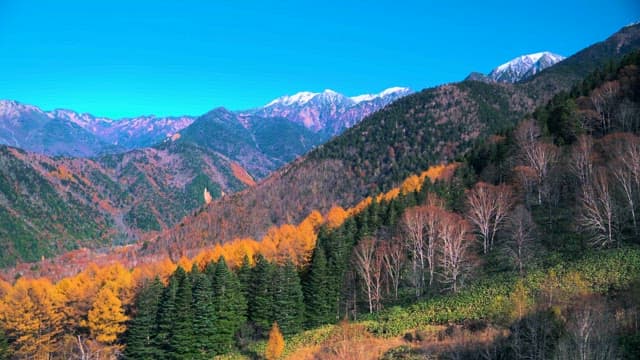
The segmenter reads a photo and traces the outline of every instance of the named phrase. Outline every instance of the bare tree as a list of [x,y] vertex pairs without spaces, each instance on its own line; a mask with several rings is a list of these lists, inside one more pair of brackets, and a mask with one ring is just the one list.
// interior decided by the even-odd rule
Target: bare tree
[[468,222],[458,215],[454,213],[448,213],[441,218],[440,227],[440,233],[441,271],[440,273],[441,281],[447,290],[457,292],[471,268],[469,248],[470,243]]
[[535,224],[529,212],[524,206],[520,205],[515,208],[507,223],[507,230],[509,237],[505,247],[506,251],[521,274],[523,274],[525,266],[531,256],[533,244],[535,228]]
[[387,273],[394,291],[394,298],[398,299],[398,290],[403,268],[405,263],[406,257],[405,249],[402,243],[396,239],[385,242],[381,247],[383,250],[383,259],[386,272]]
[[637,136],[630,134],[614,134],[609,137],[614,137],[613,154],[613,160],[610,167],[613,175],[621,191],[632,222],[634,233],[638,233],[636,210],[640,189],[640,140]]
[[616,99],[620,86],[617,81],[610,81],[605,83],[597,89],[592,92],[590,97],[593,104],[600,117],[602,133],[607,134],[611,128],[613,112],[615,108]]
[[479,182],[467,194],[467,217],[476,228],[483,244],[483,248],[485,255],[493,246],[496,234],[503,224],[509,211],[513,205],[513,194],[511,188],[507,185],[494,186],[490,184]]
[[614,242],[615,228],[615,221],[614,216],[615,206],[612,191],[606,170],[600,168],[595,171],[592,182],[583,192],[581,199],[582,205],[581,213],[577,222],[591,233],[592,245],[600,247],[604,247]]
[[373,237],[368,237],[361,240],[356,247],[354,251],[354,260],[356,271],[362,280],[363,287],[367,296],[370,313],[380,309],[382,282],[383,252],[378,248],[378,240]]
[[546,180],[552,168],[559,160],[560,152],[558,148],[554,145],[549,143],[543,142],[539,139],[540,135],[540,128],[531,120],[522,122],[516,130],[515,135],[521,150],[522,159],[525,165],[533,170],[535,176],[538,199],[538,204],[542,204],[543,196],[545,194]]
[[591,136],[587,135],[580,135],[577,140],[571,151],[569,166],[571,171],[577,178],[581,189],[584,189],[589,183],[592,177],[594,170],[594,161],[593,140]]
[[426,221],[424,207],[414,207],[406,210],[402,218],[402,225],[405,236],[406,246],[411,254],[412,268],[412,281],[415,287],[416,297],[418,297],[422,294],[424,285],[424,272],[426,259],[425,248],[425,240],[424,227]]
[[577,359],[581,360],[594,359],[614,359],[618,357],[615,335],[616,328],[614,319],[606,307],[602,305],[603,299],[597,299],[598,303],[594,301],[579,304],[571,313],[567,322],[565,335],[558,345],[557,359]]

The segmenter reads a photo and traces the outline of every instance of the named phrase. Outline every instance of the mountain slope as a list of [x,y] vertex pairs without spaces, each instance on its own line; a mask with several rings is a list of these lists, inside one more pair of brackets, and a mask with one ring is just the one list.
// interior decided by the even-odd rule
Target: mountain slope
[[237,237],[250,236],[260,238],[270,226],[286,222],[295,223],[312,210],[327,211],[334,203],[349,207],[371,193],[388,190],[409,174],[434,164],[453,159],[468,150],[475,141],[506,127],[512,126],[515,122],[560,91],[569,89],[587,74],[608,61],[619,59],[630,51],[640,48],[640,25],[623,29],[606,40],[582,51],[521,84],[486,83],[471,81],[437,87],[405,97],[367,118],[338,137],[315,150],[307,156],[282,169],[257,186],[209,205],[206,211],[193,218],[187,219],[186,223],[159,237],[155,249],[161,249],[170,244],[181,244],[187,249],[196,229],[207,229],[198,240],[198,244],[222,242]]

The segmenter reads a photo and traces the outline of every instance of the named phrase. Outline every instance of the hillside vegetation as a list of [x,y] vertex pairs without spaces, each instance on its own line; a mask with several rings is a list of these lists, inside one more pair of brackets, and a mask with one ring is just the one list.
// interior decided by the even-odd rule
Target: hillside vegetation
[[[197,257],[140,265],[130,272],[118,264],[104,268],[90,267],[76,276],[58,281],[19,279],[14,285],[2,284],[1,321],[7,341],[4,352],[19,358],[31,354],[66,358],[79,352],[121,355],[125,358],[192,357],[221,355],[253,358],[282,351],[293,358],[422,358],[432,356],[467,358],[550,358],[579,354],[587,358],[633,358],[639,349],[639,299],[635,292],[640,276],[636,213],[640,208],[640,145],[638,113],[640,106],[640,53],[634,53],[607,71],[594,73],[568,93],[561,93],[518,124],[491,137],[491,141],[475,145],[455,163],[407,177],[401,186],[362,201],[351,209],[334,208],[325,215],[311,212],[302,223],[274,228],[259,242],[243,239],[202,251]],[[342,318],[356,323],[334,326]],[[275,334],[285,334],[285,349]],[[48,324],[44,332],[37,326],[40,322]]]
[[255,187],[211,204],[203,211],[169,231],[149,240],[156,241],[149,251],[159,251],[179,245],[187,252],[204,244],[210,245],[231,240],[237,237],[262,237],[271,226],[300,221],[312,210],[327,211],[334,205],[346,207],[352,206],[366,197],[399,185],[404,178],[429,166],[454,159],[468,151],[477,142],[498,131],[511,127],[526,114],[545,103],[560,91],[568,91],[588,74],[603,65],[603,72],[609,65],[640,46],[640,27],[636,25],[624,28],[606,40],[587,48],[558,64],[559,70],[555,66],[543,71],[527,82],[519,84],[491,84],[469,81],[427,89],[403,98],[368,117],[344,133],[280,170]]

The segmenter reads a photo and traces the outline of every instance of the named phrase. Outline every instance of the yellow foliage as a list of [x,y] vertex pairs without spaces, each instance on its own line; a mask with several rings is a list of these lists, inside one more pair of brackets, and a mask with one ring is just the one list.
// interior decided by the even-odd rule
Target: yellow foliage
[[126,329],[125,323],[127,319],[124,312],[121,301],[107,285],[98,293],[92,309],[88,312],[88,323],[91,334],[94,339],[104,344],[111,344],[116,341],[119,335],[123,333]]
[[415,191],[419,191],[423,182],[420,179],[417,175],[412,175],[403,182],[401,186],[401,190],[402,194],[407,194]]
[[61,310],[63,306],[63,297],[51,283],[48,279],[19,279],[5,296],[0,303],[0,319],[8,335],[14,340],[12,345],[18,358],[49,358],[51,353],[57,351],[61,344],[61,339],[63,314]]
[[512,320],[517,320],[521,319],[525,317],[529,311],[530,307],[530,302],[529,293],[522,280],[519,280],[510,296],[510,302],[512,306],[511,317]]
[[284,350],[285,344],[283,336],[276,321],[274,322],[272,328],[269,333],[269,338],[266,346],[265,353],[265,358],[268,360],[275,360],[281,357]]
[[329,211],[326,216],[326,220],[328,227],[333,229],[341,226],[348,216],[348,212],[343,209],[342,207],[334,205]]

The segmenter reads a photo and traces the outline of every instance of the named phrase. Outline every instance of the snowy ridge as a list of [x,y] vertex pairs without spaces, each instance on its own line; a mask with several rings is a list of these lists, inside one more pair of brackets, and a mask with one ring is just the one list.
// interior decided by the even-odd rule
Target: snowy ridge
[[331,99],[344,101],[345,98],[350,100],[355,104],[367,101],[371,101],[377,99],[393,95],[403,96],[411,92],[410,88],[402,87],[392,87],[375,94],[364,94],[351,97],[347,97],[331,89],[326,89],[322,92],[309,92],[307,91],[299,92],[293,95],[288,95],[276,98],[264,106],[265,108],[277,105],[289,106],[298,105],[304,105],[318,97],[326,99]]
[[515,58],[499,66],[490,72],[488,77],[494,81],[501,82],[515,83],[526,79],[551,66],[552,66],[565,59],[563,56],[546,51],[520,56]]

